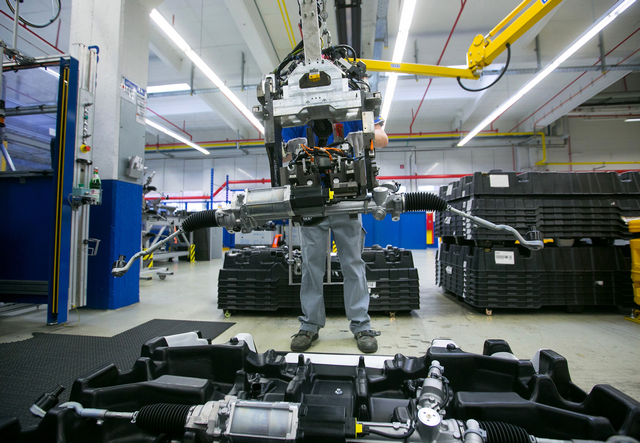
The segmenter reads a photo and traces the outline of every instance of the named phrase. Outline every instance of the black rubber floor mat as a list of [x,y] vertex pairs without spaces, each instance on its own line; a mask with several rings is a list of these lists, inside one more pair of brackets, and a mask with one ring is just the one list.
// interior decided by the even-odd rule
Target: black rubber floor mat
[[197,330],[201,331],[203,337],[211,339],[217,337],[235,323],[154,319],[117,335],[110,337],[87,336],[43,333],[34,333],[33,338],[18,342],[0,344],[0,416],[18,417],[23,427],[37,423],[39,419],[33,417],[29,411],[30,406],[43,393],[52,390],[61,383],[66,389],[60,397],[61,403],[68,400],[73,381],[82,374],[106,363],[113,363],[120,369],[129,369],[140,355],[141,345],[152,338]]

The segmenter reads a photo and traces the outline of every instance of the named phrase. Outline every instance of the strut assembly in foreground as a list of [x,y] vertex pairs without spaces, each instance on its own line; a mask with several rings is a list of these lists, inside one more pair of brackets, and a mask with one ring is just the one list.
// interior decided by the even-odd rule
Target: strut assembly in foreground
[[356,442],[397,441],[441,443],[538,443],[601,442],[636,443],[640,435],[640,403],[607,385],[596,385],[588,395],[572,383],[566,360],[552,350],[541,350],[530,360],[518,360],[504,340],[486,340],[482,355],[466,353],[449,339],[434,340],[425,354],[419,357],[310,354],[299,354],[271,351],[258,354],[250,334],[239,334],[226,344],[211,345],[196,332],[152,339],[142,346],[142,355],[130,370],[119,370],[111,363],[75,380],[69,402],[56,406],[57,400],[42,402],[33,411],[43,418],[37,427],[21,430],[17,421],[0,421],[0,441],[23,442],[182,442],[199,443],[222,442]]

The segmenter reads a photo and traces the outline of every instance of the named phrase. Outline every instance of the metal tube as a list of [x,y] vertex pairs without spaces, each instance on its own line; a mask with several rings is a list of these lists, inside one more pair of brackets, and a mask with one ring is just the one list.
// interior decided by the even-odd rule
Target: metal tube
[[37,114],[51,114],[57,112],[57,105],[39,105],[35,106],[21,106],[5,109],[5,116],[11,117],[12,116],[39,115]]
[[488,221],[478,217],[473,216],[450,206],[446,210],[462,217],[469,219],[475,223],[486,228],[497,231],[507,231],[514,235],[522,245],[532,250],[539,250],[543,248],[544,244],[542,240],[527,241],[522,236],[515,228],[507,225],[496,225]]
[[185,232],[181,227],[175,232],[164,239],[156,243],[156,244],[145,250],[137,253],[122,267],[114,267],[111,271],[112,275],[116,277],[120,277],[124,275],[138,259],[144,256],[152,253],[171,240],[181,234]]
[[33,62],[29,63],[22,63],[20,64],[15,61],[8,62],[2,63],[3,70],[30,69],[34,67],[41,67],[47,65],[55,66],[58,67],[61,58],[66,60],[70,59],[70,54],[61,54],[56,56],[47,56],[37,57],[33,58]]
[[13,29],[13,43],[12,48],[17,51],[18,28],[19,22],[19,10],[20,0],[17,0],[15,6],[14,26]]

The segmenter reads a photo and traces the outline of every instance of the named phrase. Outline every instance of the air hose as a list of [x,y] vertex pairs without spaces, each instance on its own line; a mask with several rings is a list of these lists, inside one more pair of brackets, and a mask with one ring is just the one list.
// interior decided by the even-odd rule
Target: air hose
[[195,406],[163,403],[158,404],[146,405],[141,408],[136,417],[135,422],[138,427],[152,433],[178,434],[183,433],[189,411]]
[[190,215],[182,224],[182,229],[187,233],[203,228],[215,227],[219,226],[216,219],[216,210],[205,210]]
[[446,200],[432,193],[420,192],[411,192],[405,194],[405,209],[404,207],[405,212],[424,211],[446,211],[448,204]]
[[520,427],[506,423],[489,421],[478,421],[479,426],[487,432],[487,436],[486,443],[531,443],[531,439],[526,430]]

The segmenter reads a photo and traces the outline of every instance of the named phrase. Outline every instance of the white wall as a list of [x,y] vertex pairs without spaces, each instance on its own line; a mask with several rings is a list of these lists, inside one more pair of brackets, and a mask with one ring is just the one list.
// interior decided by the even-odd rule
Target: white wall
[[[251,180],[264,178],[269,179],[268,161],[266,155],[249,155],[241,157],[231,158],[195,159],[174,159],[146,160],[147,173],[156,172],[152,183],[160,192],[174,196],[180,195],[191,196],[210,195],[211,183],[211,171],[213,167],[214,191],[227,180],[225,176],[229,175],[229,180]],[[232,185],[231,188],[238,188],[270,186],[269,182],[265,184],[250,184]],[[224,200],[224,191],[214,200]]]
[[[622,119],[600,119],[568,118],[568,134],[570,135],[571,153],[572,162],[593,162],[640,161],[640,122],[626,122]],[[599,168],[603,165],[573,165],[572,170],[593,170],[594,168],[616,170],[627,169],[640,169],[640,164],[612,164]],[[569,162],[569,148],[550,150],[547,155],[547,162]],[[557,171],[570,170],[570,166],[549,166],[548,169]],[[538,153],[538,160],[542,160],[542,154]]]
[[[517,161],[514,157],[514,150],[509,147],[453,148],[441,150],[416,150],[411,147],[401,149],[378,150],[378,163],[382,176],[469,174],[494,170],[513,171]],[[147,160],[148,172],[155,170],[156,174],[153,183],[162,192],[172,195],[210,195],[210,170],[214,168],[214,190],[224,182],[228,173],[230,180],[270,179],[267,155],[246,155],[237,157],[197,160],[181,159]],[[640,161],[640,123],[626,123],[622,120],[588,120],[576,118],[565,119],[570,136],[573,162]],[[530,168],[529,166],[542,158],[541,148],[518,148],[521,167],[526,170],[540,170],[569,171],[571,166],[554,166]],[[454,178],[422,180],[400,180],[409,192],[421,190],[426,186],[438,186],[450,183]],[[601,170],[640,169],[640,164],[613,164],[604,166],[590,165],[573,166],[573,170]],[[548,149],[548,162],[568,162],[568,147]],[[238,188],[266,187],[270,184],[248,184],[231,186]],[[225,200],[223,192],[215,200]]]
[[[178,159],[146,160],[147,173],[156,172],[152,185],[165,194],[190,196],[201,195],[210,195],[211,169],[214,168],[214,190],[224,183],[228,174],[230,180],[239,180],[270,179],[267,155],[247,155],[242,157],[217,158],[202,160]],[[479,171],[486,172],[493,169],[513,170],[512,148],[465,148],[434,151],[416,151],[408,149],[404,151],[378,151],[378,161],[381,176],[467,174]],[[453,179],[432,179],[428,180],[403,180],[399,181],[410,191],[418,191],[418,186],[447,184]],[[243,188],[268,187],[268,184],[251,184],[231,185],[232,188]],[[224,191],[215,198],[224,200]]]

